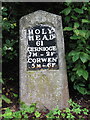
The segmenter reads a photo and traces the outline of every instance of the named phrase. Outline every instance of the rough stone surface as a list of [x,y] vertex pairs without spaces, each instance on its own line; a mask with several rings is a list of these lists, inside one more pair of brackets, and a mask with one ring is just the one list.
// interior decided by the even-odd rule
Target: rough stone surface
[[[41,109],[45,108],[50,109],[52,109],[56,107],[57,106],[61,109],[68,107],[69,94],[68,91],[67,74],[66,69],[64,45],[64,41],[62,27],[62,23],[61,16],[60,16],[43,11],[40,10],[33,13],[29,14],[25,16],[20,19],[20,99],[28,105],[29,105],[32,103],[37,103],[37,107],[38,107]],[[57,39],[58,57],[59,65],[59,69],[57,70],[48,70],[50,69],[44,70],[31,70],[27,71],[27,61],[26,57],[27,53],[27,45],[26,34],[26,30],[29,26],[31,28],[37,25],[41,25],[39,24],[43,24],[51,26],[55,28]]]

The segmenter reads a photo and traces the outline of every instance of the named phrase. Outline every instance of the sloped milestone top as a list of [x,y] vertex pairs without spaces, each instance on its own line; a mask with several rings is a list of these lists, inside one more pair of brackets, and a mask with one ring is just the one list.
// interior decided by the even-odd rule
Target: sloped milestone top
[[[50,68],[58,69],[59,67],[63,67],[61,61],[63,61],[63,55],[64,43],[62,31],[62,25],[61,16],[56,15],[51,13],[40,10],[35,12],[34,12],[24,16],[20,19],[20,29],[21,37],[21,41],[24,41],[21,43],[25,45],[23,46],[27,46],[28,49],[29,47],[29,52],[26,52],[22,54],[26,54],[25,53],[27,54],[28,63],[27,68],[28,71],[30,67],[30,71],[31,70],[30,65],[35,66],[35,65],[30,63],[32,60],[32,62],[39,61],[45,60],[44,57],[46,57],[46,56],[49,52],[50,54],[47,59],[48,62],[52,62],[52,65],[48,64],[46,66],[48,65],[50,67],[43,67],[43,68],[48,69],[46,68],[52,69]],[[34,38],[34,42],[30,40],[29,39],[31,33],[29,34],[28,32],[24,33],[24,30],[30,32],[32,30],[34,30],[35,26],[41,26],[39,25],[43,26],[44,26],[44,25],[52,28],[56,30],[52,31],[54,32],[54,39],[50,40],[52,41],[49,40],[49,42],[48,41],[44,40],[44,43],[42,47],[47,47],[49,48],[53,47],[54,49],[51,51],[43,52],[43,57],[41,60],[40,55],[42,55],[42,51],[39,53],[40,54],[36,53],[34,55],[36,55],[37,54],[39,55],[33,57],[29,55],[31,54],[33,55],[32,53],[35,52],[39,52],[37,51],[30,51],[30,47],[41,47],[42,46],[35,46],[36,43],[36,41]],[[51,45],[48,46],[48,42],[49,43],[51,42],[53,42],[53,46]],[[47,39],[45,35],[43,38],[46,39]],[[28,43],[27,44],[25,39],[27,39]],[[38,41],[40,41],[38,37],[37,45],[38,43]],[[53,68],[50,66],[54,65],[54,67]],[[28,38],[24,36],[27,36],[28,34]],[[31,46],[31,44],[34,45],[34,46]],[[58,58],[59,56],[59,60],[58,62]],[[40,63],[38,66],[40,67]],[[46,63],[43,65],[42,66],[44,66]],[[49,56],[51,55],[52,53],[52,56]],[[43,42],[42,40],[41,42]],[[47,44],[45,43],[47,42]],[[58,50],[59,48],[59,52]],[[62,53],[61,51],[62,49]],[[55,63],[56,61],[56,65]],[[41,70],[42,68],[41,66]],[[37,69],[36,67],[35,69]],[[45,30],[45,27],[44,28]]]
[[58,29],[62,28],[61,27],[61,16],[57,15],[47,12],[41,10],[37,10],[39,11],[36,11],[27,15],[23,16],[20,20],[21,30],[23,26],[25,28],[29,27],[33,27],[40,24],[46,24],[54,27]]

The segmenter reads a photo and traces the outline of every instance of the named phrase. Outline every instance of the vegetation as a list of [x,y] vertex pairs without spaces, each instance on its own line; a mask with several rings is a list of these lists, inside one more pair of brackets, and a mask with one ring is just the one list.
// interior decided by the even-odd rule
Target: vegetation
[[14,119],[20,118],[24,120],[26,118],[30,119],[34,119],[37,118],[42,119],[44,118],[45,120],[47,119],[54,120],[59,118],[62,119],[81,119],[85,118],[86,119],[88,115],[88,111],[89,113],[88,109],[84,108],[81,107],[81,106],[74,102],[70,99],[69,104],[70,102],[70,108],[62,109],[64,110],[59,110],[59,108],[55,108],[54,110],[51,110],[47,113],[46,109],[45,112],[39,112],[37,109],[36,104],[32,104],[31,106],[28,106],[23,103],[21,103],[21,110],[15,112],[11,111],[11,110],[10,108],[6,108],[6,109],[3,114],[0,114],[0,117]]
[[89,72],[90,66],[90,33],[89,27],[90,25],[90,21],[89,17],[90,13],[90,3],[79,3],[81,4],[66,3],[66,7],[67,6],[61,13],[62,13],[66,16],[64,16],[65,26],[64,30],[65,32],[65,36],[69,39],[66,39],[66,44],[69,49],[66,52],[67,66],[69,79],[73,84],[74,89],[78,90],[81,94],[90,94],[90,82],[89,84],[90,76],[90,70]]
[[[75,90],[79,95],[81,94],[86,95],[90,95],[90,26],[90,4],[89,2],[83,3],[85,2],[78,3],[74,3],[70,2],[66,3],[40,3],[42,4],[34,3],[21,3],[15,2],[17,3],[3,3],[2,7],[1,7],[3,19],[2,17],[2,36],[0,34],[0,37],[2,37],[2,46],[3,65],[2,78],[4,79],[0,79],[0,81],[3,85],[3,92],[7,86],[11,84],[13,87],[13,85],[18,86],[19,80],[18,74],[19,60],[19,19],[23,16],[30,13],[40,9],[56,14],[61,15],[63,20],[64,35],[65,43],[65,47],[66,59],[68,76],[69,88],[71,92],[73,88]],[[70,102],[69,100],[71,107],[63,110],[60,110],[57,108],[52,111],[50,111],[46,114],[45,112],[45,118],[50,118],[55,119],[59,117],[60,118],[65,119],[63,118],[70,119],[74,119],[74,118],[78,119],[86,117],[88,113],[88,110],[76,104],[72,101]],[[34,104],[29,107],[25,107],[25,111],[24,109],[14,112],[8,107],[7,107],[2,116],[5,118],[28,118],[29,116],[32,118],[42,118],[43,114],[36,109],[36,104]],[[3,100],[8,103],[8,104],[12,102],[8,97],[7,92],[1,96],[2,100]],[[16,94],[14,93],[13,92],[12,96],[18,98]],[[10,88],[9,92],[12,89]],[[71,86],[74,88],[69,87]]]

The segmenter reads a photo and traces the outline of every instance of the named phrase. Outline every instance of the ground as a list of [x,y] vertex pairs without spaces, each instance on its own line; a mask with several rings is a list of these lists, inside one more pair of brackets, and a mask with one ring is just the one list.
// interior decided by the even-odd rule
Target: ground
[[[12,103],[8,104],[3,101],[3,108],[10,107],[12,111],[18,111],[19,109],[19,103],[18,105],[19,101],[19,99],[18,101],[19,95],[17,98],[17,95],[15,98],[15,94],[19,94],[19,89],[18,91],[19,88],[17,84],[15,85],[13,81],[11,80],[12,81],[8,81],[7,85],[3,85],[3,94],[6,95],[10,100],[11,98]],[[85,107],[86,108],[90,111],[90,96],[88,95],[82,95],[72,90],[71,92],[70,90],[70,98],[75,102],[82,106],[84,108]],[[85,120],[89,120],[90,116],[90,114],[89,112],[88,119],[86,116]],[[50,111],[48,111],[45,113],[42,112],[43,117],[46,113],[47,113]]]

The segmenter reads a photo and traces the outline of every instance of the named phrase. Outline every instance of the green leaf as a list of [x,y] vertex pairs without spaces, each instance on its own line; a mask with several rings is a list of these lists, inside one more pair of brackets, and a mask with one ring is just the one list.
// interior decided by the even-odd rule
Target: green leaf
[[86,88],[78,86],[77,89],[80,93],[84,95],[88,93],[87,92]]
[[79,27],[79,23],[77,22],[74,23],[74,28],[78,28]]
[[88,30],[87,29],[85,38],[88,39],[90,36],[90,30]]
[[83,63],[87,62],[89,59],[90,58],[88,54],[83,52],[80,53],[80,58]]
[[81,37],[79,36],[74,35],[69,38],[71,39],[76,39],[74,40],[81,39]]
[[7,11],[7,8],[3,7],[2,8],[1,7],[2,11]]
[[10,108],[7,108],[5,112],[2,116],[5,118],[10,118],[8,119],[13,118],[12,115],[12,110],[11,112]]
[[10,24],[12,29],[14,29],[16,27],[16,23],[12,23],[14,24]]
[[66,115],[65,113],[61,113],[61,115],[64,119]]
[[6,50],[8,49],[6,45],[6,43],[3,48],[3,50],[7,51]]
[[76,51],[72,50],[73,51],[69,52],[68,56],[72,56],[76,54]]
[[77,37],[79,34],[79,30],[77,29],[75,31],[74,29],[74,33],[76,34]]
[[35,113],[36,118],[39,118],[41,115],[41,113],[37,111]]
[[29,109],[29,113],[33,113],[34,112],[36,108],[34,107],[30,107]]
[[74,51],[72,50],[68,55],[68,56],[72,56],[73,63],[74,62],[76,62],[79,58],[79,56],[80,52],[76,51]]
[[26,109],[28,107],[24,102],[20,102],[20,106],[22,109]]
[[24,118],[26,118],[27,120],[28,116],[27,113],[26,115],[25,113]]
[[81,68],[80,68],[79,69],[78,68],[76,72],[80,78],[81,75],[86,81],[88,78],[88,72],[85,70]]
[[2,101],[3,100],[7,103],[9,104],[13,102],[12,101],[4,95],[2,95],[1,99],[2,97]]
[[72,31],[74,29],[71,27],[66,27],[65,26],[64,31]]
[[75,16],[73,15],[72,15],[71,17],[75,20],[79,19]]
[[79,58],[79,56],[80,52],[76,52],[75,56],[74,54],[72,58],[73,62],[76,62]]
[[68,108],[66,108],[66,112],[69,113],[70,113],[70,109]]
[[70,20],[70,16],[66,16],[65,19],[66,22],[69,22]]
[[87,32],[89,31],[85,30],[80,30],[77,29],[73,30],[77,37],[79,35],[85,38],[86,38]]
[[82,19],[82,23],[90,23],[90,20],[84,19]]
[[5,12],[2,12],[3,17],[4,16],[5,16],[9,15]]
[[10,46],[11,45],[10,40],[6,40],[6,44]]
[[53,115],[60,115],[61,112],[57,106],[53,111]]
[[79,30],[79,35],[80,35],[85,38],[86,36],[86,32],[88,31],[84,30]]
[[83,76],[84,79],[87,80],[89,75],[88,76],[88,72],[86,71],[84,71],[82,76]]
[[83,13],[83,9],[76,8],[73,10],[77,13],[82,14]]
[[68,15],[71,11],[71,7],[67,7],[69,8],[65,8],[61,13],[65,13],[63,14]]
[[77,69],[77,72],[76,72],[80,78],[81,75],[82,77],[82,75],[84,71],[81,67],[80,69]]
[[82,83],[79,83],[79,87],[80,86],[84,87],[86,85]]
[[87,10],[87,7],[83,6],[82,9]]
[[14,93],[13,94],[14,97],[18,97],[18,95]]
[[22,118],[21,113],[21,111],[15,111],[17,112],[13,112],[13,118],[14,116],[17,120],[17,118]]
[[74,82],[76,77],[77,76],[72,75],[71,77],[71,81]]

